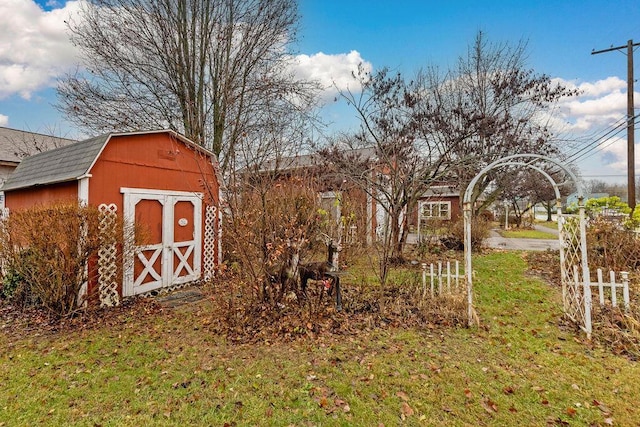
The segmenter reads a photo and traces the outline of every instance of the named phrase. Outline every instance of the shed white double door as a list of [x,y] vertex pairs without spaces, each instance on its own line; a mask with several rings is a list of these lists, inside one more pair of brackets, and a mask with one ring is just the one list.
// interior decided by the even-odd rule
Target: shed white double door
[[162,288],[198,280],[201,276],[202,224],[202,193],[197,193],[143,189],[121,188],[124,198],[124,217],[127,224],[135,224],[137,244],[129,242],[128,259],[124,262],[123,287],[123,296],[130,296],[148,292]]

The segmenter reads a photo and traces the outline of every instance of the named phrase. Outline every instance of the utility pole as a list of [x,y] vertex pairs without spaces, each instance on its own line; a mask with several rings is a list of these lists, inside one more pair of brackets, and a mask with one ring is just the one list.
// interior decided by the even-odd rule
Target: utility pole
[[592,55],[602,53],[623,49],[627,48],[627,152],[628,174],[628,204],[631,209],[631,215],[632,217],[636,204],[635,181],[635,145],[634,137],[635,129],[634,122],[635,118],[634,109],[634,81],[633,58],[633,47],[640,45],[640,43],[633,43],[633,40],[629,40],[626,45],[591,52]]

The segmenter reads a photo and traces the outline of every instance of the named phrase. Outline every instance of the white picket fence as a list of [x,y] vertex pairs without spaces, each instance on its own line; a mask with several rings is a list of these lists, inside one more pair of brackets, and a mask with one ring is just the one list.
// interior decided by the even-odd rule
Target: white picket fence
[[[616,276],[614,271],[609,271],[609,281],[605,282],[603,279],[603,270],[599,268],[596,270],[597,276],[597,282],[590,281],[591,288],[598,288],[598,301],[601,306],[605,306],[608,299],[613,307],[618,307],[618,289],[622,289],[622,297],[625,311],[630,310],[629,282],[629,272],[620,272],[621,279],[620,283],[616,282]],[[579,279],[578,267],[574,265],[574,279],[576,286],[583,286],[583,284],[578,283]]]
[[459,261],[455,261],[452,269],[452,262],[447,260],[446,264],[440,261],[436,264],[432,264],[422,263],[422,288],[423,298],[429,291],[430,296],[441,295],[445,293],[459,292],[461,288],[460,281],[464,279],[464,275],[460,275],[460,270]]

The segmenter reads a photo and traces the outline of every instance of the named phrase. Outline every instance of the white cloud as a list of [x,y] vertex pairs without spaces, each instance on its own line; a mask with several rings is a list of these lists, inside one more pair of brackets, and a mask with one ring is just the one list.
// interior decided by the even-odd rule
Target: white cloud
[[605,79],[594,82],[585,82],[578,84],[572,81],[567,81],[559,78],[553,79],[553,83],[558,83],[573,89],[579,89],[582,97],[596,97],[600,95],[623,90],[627,88],[627,83],[618,77],[612,76]]
[[5,115],[1,114],[0,115],[0,126],[7,126],[9,121],[9,117]]
[[[561,135],[560,139],[568,141],[567,154],[575,154],[575,159],[583,173],[587,178],[609,179],[613,181],[621,181],[626,173],[627,144],[626,139],[627,90],[627,82],[617,77],[609,77],[598,81],[577,83],[560,79],[553,79],[558,83],[581,92],[576,96],[561,100],[548,120],[552,128]],[[634,99],[640,99],[640,94],[636,91]],[[636,164],[640,159],[637,155]]]
[[613,156],[617,161],[609,165],[617,168],[623,170],[626,168],[627,145],[626,135],[621,137],[616,137],[606,141],[600,144],[599,148],[602,153],[607,153]]
[[[0,99],[14,95],[18,95],[25,99],[30,99],[33,93],[44,88],[53,86],[57,78],[75,67],[79,62],[77,52],[69,40],[65,21],[80,9],[83,0],[67,2],[62,8],[58,6],[63,2],[51,0],[46,3],[46,7],[59,7],[49,10],[44,10],[32,0],[1,0],[0,5],[0,28],[4,28],[0,35]],[[352,74],[361,63],[366,71],[371,71],[372,65],[361,57],[360,53],[354,50],[348,53],[334,54],[317,53],[310,55],[299,55],[294,58],[293,71],[298,78],[317,80],[325,88],[321,98],[326,101],[332,99],[338,91],[347,89],[358,92],[360,88]]]
[[341,90],[350,90],[356,92],[360,90],[358,82],[354,79],[353,74],[357,69],[359,64],[363,65],[365,71],[370,72],[372,69],[372,65],[361,57],[359,52],[352,50],[351,52],[340,54],[326,54],[321,52],[311,55],[299,55],[295,57],[294,73],[299,78],[307,80],[314,80],[320,83],[324,90],[321,98],[324,100],[330,100]]
[[604,126],[611,125],[625,116],[627,99],[626,92],[626,82],[617,77],[610,77],[594,82],[577,83],[560,79],[554,79],[555,82],[579,91],[579,95],[569,98],[560,101],[554,114],[555,130],[581,132],[591,131]]
[[56,79],[74,66],[77,62],[76,51],[68,39],[65,20],[81,6],[79,1],[69,2],[62,8],[45,11],[32,0],[3,0],[0,4],[0,28],[4,28],[0,35],[0,99],[17,94],[26,99],[30,98],[33,92],[52,85]]

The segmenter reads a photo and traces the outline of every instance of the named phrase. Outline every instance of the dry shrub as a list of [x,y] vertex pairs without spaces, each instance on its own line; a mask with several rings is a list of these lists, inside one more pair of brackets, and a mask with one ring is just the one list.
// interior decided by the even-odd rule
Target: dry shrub
[[591,221],[587,230],[587,240],[589,263],[591,269],[601,268],[616,271],[627,271],[632,272],[640,268],[640,239],[637,238],[634,233],[621,227],[618,223],[609,221],[600,217]]
[[291,291],[297,291],[291,283],[284,284],[280,279],[283,266],[296,254],[301,262],[307,261],[307,255],[311,253],[326,254],[326,244],[318,238],[321,234],[328,234],[328,220],[320,206],[313,180],[292,178],[268,183],[263,183],[263,187],[247,186],[241,196],[230,201],[231,213],[225,216],[225,237],[223,241],[225,257],[229,262],[229,269],[235,271],[246,287],[242,294],[260,306],[265,300],[276,306]]
[[[609,269],[616,272],[616,277],[620,278],[619,272],[628,270],[630,278],[630,303],[631,309],[628,313],[619,307],[613,307],[609,304],[601,307],[597,300],[597,292],[593,292],[594,299],[592,306],[593,339],[611,349],[614,353],[626,355],[634,359],[640,359],[640,290],[638,269],[640,265],[640,241],[631,231],[621,228],[619,224],[599,217],[591,221],[587,230],[587,243],[588,261],[592,275],[592,282],[597,268],[602,268],[607,278]],[[557,252],[553,251],[529,253],[526,257],[531,271],[557,286],[561,286],[560,263]]]
[[613,307],[609,305],[602,307],[595,303],[592,315],[593,319],[593,339],[611,349],[614,353],[627,356],[634,360],[640,360],[640,313],[636,312],[631,312],[627,313],[618,307]]
[[[462,250],[464,247],[464,219],[461,217],[449,224],[448,236],[442,239],[443,244],[447,249]],[[472,250],[476,251],[481,248],[483,240],[489,236],[491,225],[490,221],[481,216],[477,216],[472,219],[471,226],[471,242]]]
[[302,338],[315,337],[319,335],[341,333],[341,319],[349,319],[344,313],[337,312],[332,302],[326,295],[320,301],[312,286],[309,293],[309,301],[314,301],[314,309],[310,310],[308,304],[301,304],[293,292],[286,293],[279,303],[275,304],[255,298],[256,287],[246,280],[246,276],[233,271],[225,271],[215,276],[210,293],[210,298],[213,306],[209,328],[213,332],[224,336],[231,341],[240,343],[257,342],[292,341]]
[[640,289],[639,281],[640,277],[640,241],[632,231],[622,228],[619,223],[608,221],[601,216],[591,221],[587,230],[588,261],[591,271],[601,268],[606,272],[612,270],[616,272],[618,278],[621,271],[629,271],[630,287],[630,301],[631,311],[627,313],[620,309],[608,306],[602,307],[594,303],[594,310],[592,316],[594,324],[594,339],[604,343],[616,353],[625,354],[635,359],[640,358]]
[[89,259],[95,254],[100,245],[98,234],[98,210],[92,207],[79,207],[77,203],[61,203],[50,206],[40,206],[22,211],[12,212],[8,218],[2,221],[0,229],[0,257],[3,261],[4,283],[4,294],[11,297],[17,304],[42,306],[57,317],[64,317],[77,310],[80,289],[88,279],[87,275]]
[[438,296],[423,295],[422,286],[419,282],[420,271],[414,270],[389,283],[382,294],[377,283],[358,282],[354,276],[346,275],[341,280],[343,311],[337,312],[335,306],[335,295],[321,294],[321,286],[309,285],[308,300],[303,304],[298,303],[295,295],[290,293],[276,306],[247,298],[246,291],[252,286],[242,280],[240,275],[227,271],[217,275],[210,296],[213,306],[209,328],[214,332],[225,336],[233,342],[270,342],[357,334],[378,328],[395,327],[413,327],[430,329],[465,326],[467,321],[467,309],[464,291]]

